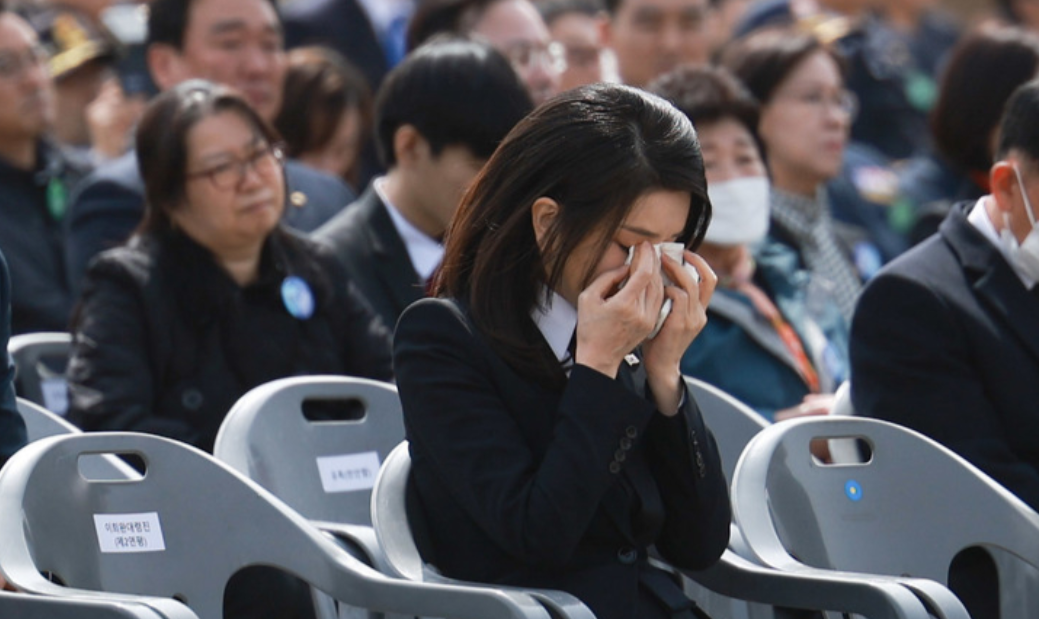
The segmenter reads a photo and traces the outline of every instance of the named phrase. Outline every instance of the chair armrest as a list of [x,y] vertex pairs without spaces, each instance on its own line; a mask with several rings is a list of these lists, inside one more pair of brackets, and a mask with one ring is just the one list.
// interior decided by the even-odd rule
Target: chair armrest
[[[25,595],[38,595],[91,602],[96,602],[126,604],[128,608],[133,606],[144,607],[153,612],[156,617],[164,619],[199,619],[195,612],[183,603],[171,598],[106,592],[73,588],[55,584],[41,577],[26,586],[19,582],[14,584],[22,590]],[[152,616],[144,613],[143,618]]]
[[152,608],[145,605],[120,601],[67,597],[40,596],[27,593],[0,591],[0,617],[15,617],[19,619],[163,619],[163,615]]
[[[426,582],[449,584],[468,587],[507,591],[528,595],[541,604],[553,619],[595,619],[595,615],[591,611],[581,600],[571,594],[559,590],[523,588],[458,580],[444,576],[428,566],[424,566],[423,575]],[[389,573],[395,576],[395,571]]]
[[312,520],[312,524],[324,532],[330,535],[346,550],[360,560],[384,574],[389,575],[395,575],[377,539],[373,528],[369,526]]
[[759,565],[726,550],[721,559],[713,567],[700,571],[682,571],[685,575],[714,592],[733,598],[776,606],[817,610],[832,610],[861,614],[874,619],[928,619],[930,615],[922,602],[903,584],[892,578],[819,570],[805,566],[804,570],[782,571]]

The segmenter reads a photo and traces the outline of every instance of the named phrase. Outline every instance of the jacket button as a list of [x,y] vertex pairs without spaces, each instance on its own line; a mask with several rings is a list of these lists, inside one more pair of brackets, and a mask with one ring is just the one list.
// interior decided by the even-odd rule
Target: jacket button
[[634,548],[624,547],[617,551],[617,558],[619,562],[625,565],[631,565],[635,563],[638,557],[638,553]]
[[619,443],[622,450],[630,450],[632,446],[631,440],[625,436],[621,438]]
[[205,399],[199,390],[193,388],[189,388],[182,393],[181,402],[185,409],[193,411],[200,409]]
[[638,435],[638,431],[636,427],[632,426],[628,426],[625,430],[626,436],[630,439],[635,439]]
[[623,450],[617,450],[614,455],[615,461],[620,462],[625,461],[626,457],[626,452]]
[[616,461],[612,461],[609,465],[609,471],[614,474],[620,473],[621,468],[621,464]]

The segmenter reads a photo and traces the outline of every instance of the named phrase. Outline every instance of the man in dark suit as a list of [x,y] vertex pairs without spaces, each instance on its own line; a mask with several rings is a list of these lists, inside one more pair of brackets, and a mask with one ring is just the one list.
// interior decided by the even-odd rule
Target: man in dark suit
[[[236,87],[264,118],[271,121],[280,109],[285,68],[282,30],[274,0],[156,0],[150,3],[147,50],[149,69],[157,85],[164,90],[188,79],[200,78]],[[68,266],[70,278],[78,285],[89,261],[95,254],[125,241],[140,220],[144,206],[143,186],[133,152],[100,168],[78,187],[68,217]],[[289,160],[286,166],[290,205],[284,219],[290,227],[309,232],[328,220],[355,197],[342,181]]]
[[[966,458],[1039,510],[1039,302],[1039,176],[1039,82],[1031,82],[1019,88],[1008,103],[1001,125],[996,163],[990,169],[991,193],[974,203],[959,203],[942,223],[937,233],[883,269],[864,290],[854,316],[851,336],[852,397],[857,413],[906,425],[932,437]],[[969,595],[963,598],[973,616],[998,616],[990,609],[975,612]]]
[[38,36],[24,19],[12,11],[0,9],[0,246],[4,246],[9,261],[13,295],[10,299],[13,333],[65,330],[74,300],[65,268],[64,226],[68,189],[89,170],[89,164],[49,137],[54,125],[55,111],[52,80],[43,57]]
[[329,244],[343,262],[351,278],[387,325],[393,326],[405,307],[423,296],[426,284],[439,264],[444,251],[440,241],[466,188],[503,137],[533,107],[528,94],[506,58],[489,46],[472,40],[435,40],[413,53],[388,76],[376,99],[376,140],[388,174],[374,180],[365,194],[315,233],[316,238]]

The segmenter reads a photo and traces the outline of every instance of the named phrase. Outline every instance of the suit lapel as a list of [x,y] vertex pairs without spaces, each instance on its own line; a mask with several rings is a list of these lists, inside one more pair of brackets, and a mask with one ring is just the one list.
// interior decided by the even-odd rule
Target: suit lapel
[[988,307],[1037,359],[1039,359],[1039,297],[1026,290],[1020,280],[997,248],[967,221],[966,216],[969,207],[961,207],[942,223],[940,230],[944,238],[958,256],[971,283],[980,301]]
[[368,237],[375,255],[379,258],[371,267],[376,273],[378,278],[389,292],[399,311],[423,297],[425,293],[424,286],[413,266],[406,248],[386,208],[374,190],[370,188],[366,193],[361,205],[367,225]]

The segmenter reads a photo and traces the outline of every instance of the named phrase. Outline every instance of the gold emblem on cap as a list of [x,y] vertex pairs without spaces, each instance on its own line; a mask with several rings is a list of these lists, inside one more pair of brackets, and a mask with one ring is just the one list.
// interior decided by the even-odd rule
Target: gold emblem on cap
[[307,204],[308,200],[307,195],[300,191],[294,191],[290,193],[289,200],[294,207],[301,208]]

